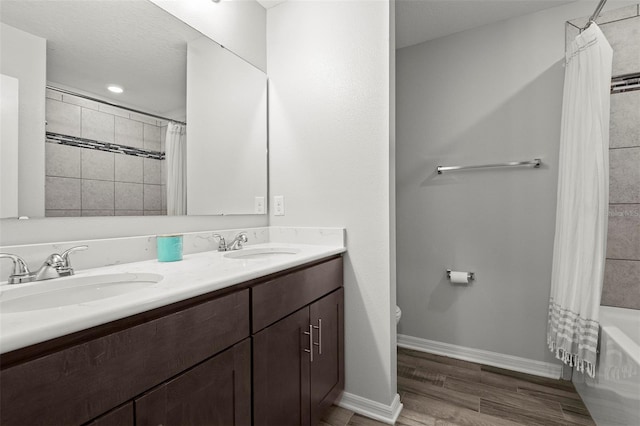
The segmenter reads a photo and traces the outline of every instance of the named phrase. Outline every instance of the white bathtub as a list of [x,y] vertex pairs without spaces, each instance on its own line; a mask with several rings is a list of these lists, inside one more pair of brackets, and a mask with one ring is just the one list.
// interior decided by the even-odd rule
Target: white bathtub
[[636,310],[601,306],[600,315],[600,348],[599,352],[596,378],[592,379],[574,370],[573,381],[579,394],[585,403],[597,426],[622,425],[640,425],[640,310]]

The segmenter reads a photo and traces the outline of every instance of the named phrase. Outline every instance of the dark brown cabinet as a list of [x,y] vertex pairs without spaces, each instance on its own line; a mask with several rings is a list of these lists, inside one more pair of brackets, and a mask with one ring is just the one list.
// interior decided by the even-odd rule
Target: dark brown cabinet
[[[267,282],[257,292],[252,288],[252,302],[254,314],[253,361],[254,424],[261,426],[292,426],[317,424],[327,408],[333,403],[344,387],[344,327],[343,310],[344,292],[342,288],[342,263],[340,258],[304,272],[297,277],[292,276],[271,287]],[[260,331],[254,328],[268,322],[260,319],[268,317],[272,320],[278,316],[285,316]],[[318,296],[322,297],[297,310],[288,312],[303,302]],[[277,300],[277,308],[268,312],[266,300]],[[283,282],[295,287],[289,293]],[[262,315],[255,315],[265,310]],[[291,292],[298,296],[292,297]]]
[[113,410],[105,414],[85,425],[86,426],[134,426],[134,411],[133,402],[130,402]]
[[253,373],[254,393],[254,425],[273,425],[290,426],[309,425],[310,420],[309,389],[309,364],[304,349],[308,347],[308,338],[303,333],[308,329],[309,321],[308,308],[304,308],[265,329],[253,336],[254,348],[254,369]]
[[135,425],[147,425],[180,426],[186,425],[203,426],[251,425],[251,346],[250,339],[246,339],[240,343],[143,395],[135,400]]
[[[196,303],[150,320],[144,318],[128,318],[117,324],[108,324],[96,331],[98,337],[84,338],[78,343],[68,344],[62,349],[13,364],[3,354],[0,375],[0,425],[77,425],[96,419],[99,425],[99,417],[195,366],[241,341],[249,337],[249,290],[245,289]],[[25,348],[23,355],[29,357],[34,348]],[[75,337],[69,335],[65,340]]]
[[343,316],[344,308],[344,290],[341,288],[311,305],[310,310],[311,323],[314,328],[314,347],[316,351],[313,360],[310,364],[310,403],[312,424],[316,424],[321,418],[324,413],[333,403],[344,388],[344,320]]
[[54,424],[95,426],[162,425],[307,425],[317,423],[325,408],[333,402],[344,386],[342,258],[336,256],[160,308],[11,352],[0,355],[0,425],[50,425]]

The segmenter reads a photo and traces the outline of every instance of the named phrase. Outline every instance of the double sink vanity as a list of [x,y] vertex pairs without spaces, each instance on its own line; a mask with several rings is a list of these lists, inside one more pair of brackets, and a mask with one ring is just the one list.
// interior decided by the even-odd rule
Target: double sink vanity
[[82,270],[69,277],[0,287],[0,423],[6,425],[92,424],[97,425],[301,425],[317,424],[325,410],[336,400],[344,387],[343,306],[343,244],[322,245],[285,242],[250,243],[242,249],[228,252],[209,251],[187,254],[182,261],[167,263],[149,260]]

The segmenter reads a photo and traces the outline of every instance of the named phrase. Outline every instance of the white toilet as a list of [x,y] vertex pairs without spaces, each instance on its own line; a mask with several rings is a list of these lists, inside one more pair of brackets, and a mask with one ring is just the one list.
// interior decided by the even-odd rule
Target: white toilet
[[396,307],[396,314],[395,312],[396,318],[396,324],[397,326],[399,322],[401,317],[402,313],[401,309],[397,306]]

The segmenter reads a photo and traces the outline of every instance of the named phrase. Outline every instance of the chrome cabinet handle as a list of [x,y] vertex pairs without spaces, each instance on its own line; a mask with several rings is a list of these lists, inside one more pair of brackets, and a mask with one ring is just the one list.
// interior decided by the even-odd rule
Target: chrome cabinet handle
[[304,349],[304,351],[310,354],[310,362],[313,362],[313,344],[314,346],[313,339],[313,330],[314,326],[311,324],[309,324],[309,332],[305,331],[304,334],[309,336],[309,349]]
[[313,343],[313,345],[318,346],[318,354],[322,356],[322,323],[321,319],[318,319],[318,326],[314,326],[312,327],[318,330],[318,343]]

